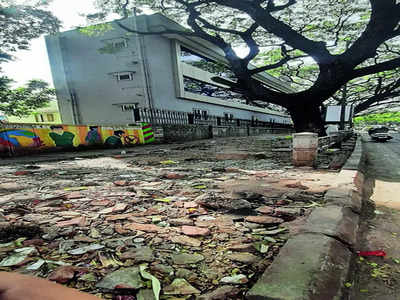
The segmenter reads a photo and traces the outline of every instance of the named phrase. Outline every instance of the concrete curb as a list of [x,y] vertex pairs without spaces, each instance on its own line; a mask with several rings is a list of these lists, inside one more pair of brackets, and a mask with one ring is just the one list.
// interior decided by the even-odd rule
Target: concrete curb
[[341,299],[346,293],[345,283],[349,277],[354,248],[357,243],[357,236],[362,205],[362,199],[364,176],[359,170],[363,157],[361,140],[358,136],[354,151],[339,174],[346,183],[337,188],[329,190],[324,196],[328,206],[316,208],[308,218],[307,222],[297,235],[289,239],[274,261],[247,294],[246,298],[250,300],[290,300]]

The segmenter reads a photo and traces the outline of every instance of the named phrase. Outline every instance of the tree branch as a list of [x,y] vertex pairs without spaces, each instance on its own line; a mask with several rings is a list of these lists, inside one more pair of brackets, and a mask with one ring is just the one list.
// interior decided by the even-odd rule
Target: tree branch
[[396,59],[391,60],[381,63],[375,64],[375,65],[362,68],[354,70],[349,78],[353,79],[367,75],[375,74],[375,73],[392,70],[400,67],[400,58],[396,58]]
[[[263,9],[258,3],[249,3],[249,1],[227,0],[215,0],[214,2],[218,4],[245,12],[257,23],[266,30],[280,38],[293,48],[300,50],[310,55],[317,62],[324,62],[332,59],[333,57],[328,51],[324,42],[317,42],[306,38],[288,25],[272,16],[268,9]],[[291,5],[295,3],[295,1],[291,1]]]
[[294,58],[288,56],[286,57],[285,57],[280,61],[274,64],[268,65],[254,69],[253,69],[248,72],[252,75],[269,70],[271,70],[280,67],[286,63]]
[[400,7],[396,4],[394,0],[370,0],[372,11],[370,20],[365,30],[357,40],[352,45],[348,50],[339,56],[340,58],[352,63],[353,62],[354,68],[366,60],[376,56],[376,49],[382,44],[393,37],[393,33],[400,21]]

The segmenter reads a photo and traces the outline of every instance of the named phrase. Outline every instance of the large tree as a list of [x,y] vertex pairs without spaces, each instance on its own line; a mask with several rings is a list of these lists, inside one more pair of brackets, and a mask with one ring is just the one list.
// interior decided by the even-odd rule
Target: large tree
[[[97,0],[97,4],[106,12],[118,12],[128,17],[133,6],[147,6],[179,21],[185,20],[191,32],[182,30],[181,34],[198,36],[214,44],[224,51],[226,60],[237,79],[231,89],[242,91],[249,101],[262,101],[279,105],[285,107],[291,115],[297,131],[311,131],[323,132],[323,121],[321,117],[321,107],[348,83],[377,73],[400,68],[399,41],[400,2],[393,0],[261,0]],[[291,68],[297,68],[307,84],[301,86],[291,83],[298,89],[296,93],[287,94],[271,89],[253,78],[255,74],[267,71],[272,72],[284,66]],[[234,47],[245,44],[249,53],[244,57],[239,57]],[[260,60],[266,50],[276,54]],[[117,22],[122,27],[128,31],[135,32],[134,28],[127,27]],[[157,34],[167,33],[171,30],[160,30]],[[251,62],[257,65],[256,69],[249,66]]]
[[0,77],[0,111],[10,116],[16,116],[21,117],[29,114],[36,109],[46,107],[49,101],[54,100],[55,93],[54,89],[50,88],[46,82],[39,80],[30,80],[25,86],[17,88],[12,88],[11,85],[12,80],[6,77]]
[[[6,0],[0,0],[0,63],[5,63],[13,59],[13,55],[17,50],[29,50],[29,43],[32,39],[37,38],[46,33],[52,33],[57,32],[60,26],[60,21],[45,9],[49,1],[44,0],[26,1],[24,5],[16,4],[16,1]],[[29,114],[33,109],[43,107],[54,97],[54,91],[48,87],[48,84],[39,80],[31,80],[26,86],[14,89],[11,84],[13,80],[0,74],[0,111],[8,115],[23,116]]]

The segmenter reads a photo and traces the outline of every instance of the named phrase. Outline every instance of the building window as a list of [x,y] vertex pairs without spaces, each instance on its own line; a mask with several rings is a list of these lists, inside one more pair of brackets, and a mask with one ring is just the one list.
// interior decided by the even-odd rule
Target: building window
[[120,81],[133,80],[133,72],[121,72],[116,74],[117,80]]
[[201,110],[199,109],[193,109],[194,117],[196,119],[201,119]]
[[50,122],[54,122],[54,115],[52,114],[47,114],[47,121]]
[[226,122],[233,121],[233,116],[234,118],[233,114],[228,113],[224,113],[224,118]]
[[116,40],[112,42],[112,45],[114,49],[118,49],[127,48],[128,46],[126,39],[122,39],[120,40]]
[[203,119],[201,120],[207,120],[208,118],[208,112],[207,110],[203,110],[194,108],[193,110],[194,118],[199,120]]
[[44,122],[44,116],[41,114],[35,114],[35,121],[39,123],[42,122]]
[[221,87],[202,82],[202,81],[194,79],[184,76],[183,80],[184,86],[184,90],[188,92],[200,95],[205,96],[216,98],[229,102],[242,104],[246,104],[247,102],[243,95],[234,92],[226,88]]
[[227,67],[223,64],[215,61],[188,48],[181,46],[180,59],[181,62],[185,63],[203,70],[204,71],[220,76],[227,78],[236,79],[236,77],[232,71]]

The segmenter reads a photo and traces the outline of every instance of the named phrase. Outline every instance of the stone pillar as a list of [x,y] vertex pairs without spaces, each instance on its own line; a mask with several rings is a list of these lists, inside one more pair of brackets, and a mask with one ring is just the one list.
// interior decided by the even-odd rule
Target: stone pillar
[[318,136],[316,133],[306,132],[301,133],[297,133],[293,134],[293,162],[294,166],[314,166],[316,161],[318,149]]

